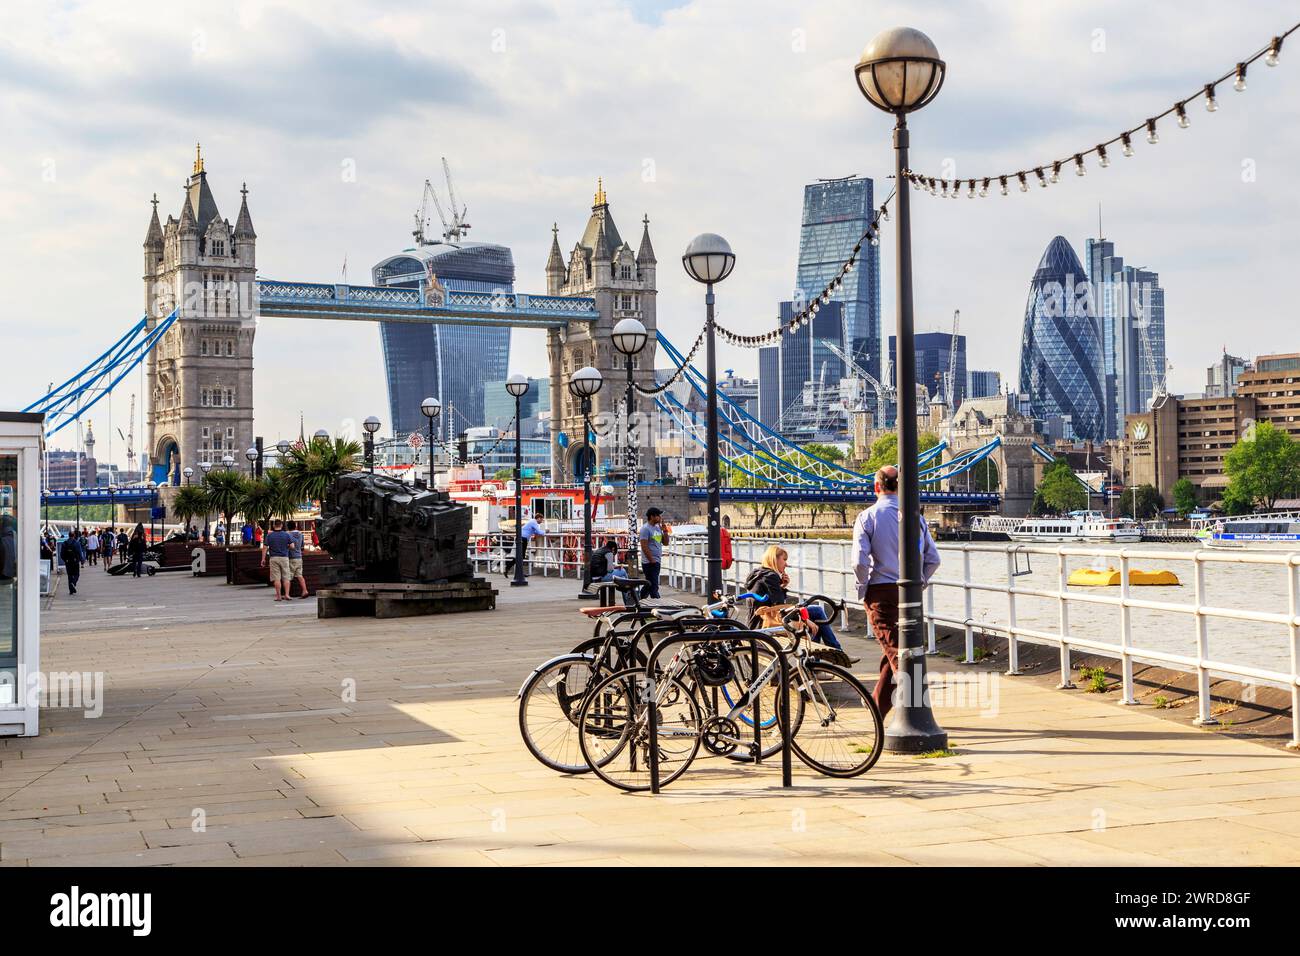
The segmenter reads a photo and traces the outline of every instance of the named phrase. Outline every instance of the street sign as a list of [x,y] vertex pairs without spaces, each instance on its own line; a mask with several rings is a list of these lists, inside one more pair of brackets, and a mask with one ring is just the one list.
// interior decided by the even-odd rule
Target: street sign
[[417,432],[413,432],[408,435],[407,440],[408,446],[414,449],[420,448],[424,443],[424,439],[421,433]]

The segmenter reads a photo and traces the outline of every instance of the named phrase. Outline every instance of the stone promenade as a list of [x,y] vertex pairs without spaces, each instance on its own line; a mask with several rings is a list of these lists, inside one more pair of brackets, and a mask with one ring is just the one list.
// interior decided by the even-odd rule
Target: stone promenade
[[[793,790],[781,790],[777,763],[755,768],[704,756],[660,796],[619,793],[592,776],[562,777],[534,762],[519,739],[514,694],[533,666],[590,634],[572,583],[538,579],[526,590],[503,586],[496,612],[392,621],[315,618],[314,600],[275,605],[269,591],[173,574],[138,580],[111,578],[90,567],[77,596],[60,593],[44,616],[43,670],[104,672],[104,714],[94,720],[71,708],[45,712],[39,739],[0,739],[0,865],[407,865],[1082,864],[1300,864],[1300,756],[1159,719],[1143,709],[979,672],[978,694],[954,684],[938,712],[956,753],[940,760],[885,755],[871,773],[849,782],[820,778],[796,762]],[[863,657],[857,672],[869,677],[877,660],[859,634],[848,634],[845,646]],[[952,682],[972,674],[937,660]]]

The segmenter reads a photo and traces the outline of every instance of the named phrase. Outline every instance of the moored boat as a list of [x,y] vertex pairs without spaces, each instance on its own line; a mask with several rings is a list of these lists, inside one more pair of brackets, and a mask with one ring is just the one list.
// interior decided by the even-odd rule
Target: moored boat
[[1130,518],[1110,518],[1098,511],[1075,511],[1062,518],[1030,517],[1025,519],[1007,533],[1012,540],[1038,543],[1084,542],[1089,543],[1135,543],[1141,541],[1141,527]]

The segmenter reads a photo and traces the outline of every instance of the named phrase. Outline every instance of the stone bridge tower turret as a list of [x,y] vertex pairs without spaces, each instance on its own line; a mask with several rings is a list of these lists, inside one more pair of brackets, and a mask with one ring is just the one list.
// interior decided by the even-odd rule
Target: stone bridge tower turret
[[[617,416],[626,391],[626,358],[613,347],[611,332],[616,323],[629,316],[641,320],[650,336],[646,346],[634,360],[634,380],[643,387],[653,386],[656,346],[656,262],[648,231],[648,217],[643,218],[643,232],[636,252],[621,236],[613,220],[603,185],[599,183],[584,234],[571,250],[566,264],[561,253],[556,226],[546,269],[548,294],[593,297],[600,317],[594,322],[574,322],[548,333],[552,419],[552,469],[555,480],[574,480],[586,471],[594,457],[601,470],[618,463],[624,446],[626,425]],[[572,398],[566,385],[572,372],[589,364],[600,370],[605,384],[592,402],[593,431],[598,435],[594,450],[584,438],[580,400]],[[653,470],[652,399],[637,395],[635,409],[641,471]]]
[[180,484],[182,469],[208,459],[219,464],[223,456],[230,453],[242,468],[244,450],[253,445],[253,344],[256,316],[256,237],[248,209],[246,188],[241,190],[242,202],[235,225],[221,217],[206,178],[202,154],[197,149],[192,173],[186,184],[179,219],[169,215],[165,225],[159,221],[157,196],[144,245],[145,312],[151,325],[179,306],[179,318],[151,351],[146,362],[147,431],[145,448],[154,481]]

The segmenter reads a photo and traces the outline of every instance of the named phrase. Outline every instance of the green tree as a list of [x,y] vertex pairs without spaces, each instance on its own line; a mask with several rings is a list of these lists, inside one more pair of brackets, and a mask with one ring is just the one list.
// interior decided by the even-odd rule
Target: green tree
[[211,509],[208,492],[202,485],[187,484],[180,487],[173,498],[170,510],[180,521],[184,526],[188,527],[192,519],[199,515],[207,515]]
[[296,509],[296,498],[289,494],[286,483],[278,467],[266,471],[262,478],[246,482],[244,495],[239,510],[251,521],[262,523],[273,517],[288,519]]
[[207,493],[211,509],[224,517],[227,530],[231,528],[234,515],[239,512],[246,493],[247,477],[234,470],[214,470],[204,476],[203,486]]
[[1047,466],[1035,493],[1035,507],[1043,510],[1061,514],[1086,508],[1088,504],[1088,493],[1069,465],[1066,459],[1058,457],[1055,461]]
[[[889,432],[876,439],[872,445],[871,454],[864,466],[864,470],[868,473],[872,473],[884,465],[898,465],[898,437],[897,432]],[[938,444],[940,440],[938,436],[930,432],[923,432],[918,435],[918,453],[924,453]]]
[[1196,509],[1197,505],[1195,485],[1187,478],[1180,478],[1172,487],[1173,505],[1180,516],[1185,516]]
[[1273,509],[1278,498],[1296,496],[1300,489],[1300,445],[1290,435],[1267,422],[1255,424],[1225,457],[1225,471],[1230,481],[1224,497],[1225,509],[1231,503],[1239,509],[1244,504],[1267,511]]
[[508,480],[512,479],[514,475],[514,471],[512,467],[499,468],[491,477],[495,480]]
[[362,445],[355,441],[341,439],[313,438],[309,442],[292,444],[279,469],[287,492],[295,501],[319,501],[325,498],[339,477],[356,469]]
[[1158,491],[1151,484],[1142,484],[1137,486],[1125,488],[1120,500],[1121,514],[1140,520],[1144,520],[1156,517],[1160,514],[1164,506],[1163,500]]

